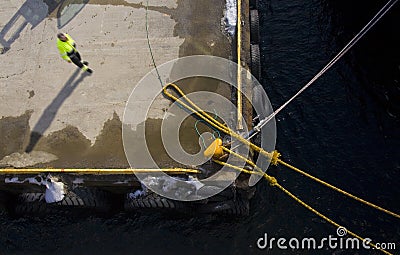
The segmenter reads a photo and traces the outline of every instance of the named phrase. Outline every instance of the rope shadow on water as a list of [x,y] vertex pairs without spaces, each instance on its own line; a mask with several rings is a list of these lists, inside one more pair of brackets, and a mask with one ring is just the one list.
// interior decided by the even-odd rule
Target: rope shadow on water
[[76,69],[76,70],[68,80],[58,94],[53,100],[46,108],[43,112],[38,121],[32,130],[30,136],[30,140],[28,145],[24,151],[28,153],[32,151],[43,135],[44,133],[49,127],[53,121],[58,111],[61,107],[65,100],[72,94],[75,89],[84,79],[86,77],[90,75],[86,72],[81,74],[78,80],[76,79],[81,71],[80,69]]

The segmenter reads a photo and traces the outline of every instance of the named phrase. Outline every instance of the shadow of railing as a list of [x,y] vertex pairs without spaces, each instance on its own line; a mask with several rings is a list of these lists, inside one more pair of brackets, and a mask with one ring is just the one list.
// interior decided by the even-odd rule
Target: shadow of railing
[[78,15],[78,14],[85,6],[89,1],[90,0],[64,0],[61,4],[58,10],[57,15],[57,25],[59,29],[63,28],[66,25]]
[[[0,53],[4,53],[10,49],[12,44],[17,40],[25,27],[30,24],[32,30],[57,9],[58,9],[57,15],[58,21],[58,28],[61,28],[70,22],[83,8],[90,0],[26,0],[26,1],[2,29],[0,32],[0,43],[4,50]],[[21,18],[22,22],[18,22]],[[14,29],[14,33],[10,31]]]
[[43,112],[41,116],[31,132],[29,144],[24,151],[28,153],[32,151],[45,132],[49,127],[53,121],[58,111],[61,107],[65,100],[72,94],[75,89],[89,74],[86,72],[81,74],[78,80],[75,79],[79,76],[81,69],[77,69],[67,81],[64,86],[58,94],[53,100],[46,108]]

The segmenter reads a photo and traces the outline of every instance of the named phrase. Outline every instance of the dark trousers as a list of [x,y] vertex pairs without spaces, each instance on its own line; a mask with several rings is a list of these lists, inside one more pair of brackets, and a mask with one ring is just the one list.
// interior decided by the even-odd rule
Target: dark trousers
[[75,52],[68,54],[68,55],[72,62],[80,68],[82,68],[84,66],[82,62],[81,61],[81,57],[78,51],[75,51]]

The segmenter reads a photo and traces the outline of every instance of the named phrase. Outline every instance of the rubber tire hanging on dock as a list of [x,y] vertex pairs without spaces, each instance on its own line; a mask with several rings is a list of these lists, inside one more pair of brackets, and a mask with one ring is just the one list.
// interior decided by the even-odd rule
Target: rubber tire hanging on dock
[[236,194],[236,190],[231,187],[229,187],[225,189],[217,194],[212,196],[208,198],[207,199],[208,202],[220,202],[230,200],[235,198]]
[[258,0],[249,0],[249,4],[250,10],[257,9],[258,9],[258,3],[259,5]]
[[52,203],[47,203],[45,200],[45,193],[24,193],[18,196],[16,205],[15,209],[15,213],[19,215],[32,214],[41,214],[65,212],[67,208],[68,209],[92,209],[99,212],[108,212],[111,208],[110,194],[104,191],[96,189],[82,188],[78,188],[66,193],[64,199],[58,202]]
[[249,214],[249,200],[247,199],[242,199],[241,197],[237,197],[234,199],[225,201],[217,202],[211,202],[201,206],[199,209],[199,212],[205,214],[211,214],[209,213],[216,214],[224,215],[237,216],[248,216]]
[[260,40],[259,21],[259,17],[258,10],[251,10],[250,13],[250,39],[252,44],[258,44]]
[[251,72],[256,79],[259,80],[260,80],[261,76],[261,70],[260,53],[260,49],[258,44],[252,44],[250,45],[251,65]]
[[171,211],[187,212],[189,209],[187,203],[181,201],[177,201],[165,198],[158,195],[154,193],[144,195],[133,198],[128,195],[125,202],[125,210],[130,211],[147,208],[150,209],[165,209]]
[[6,210],[8,206],[7,206],[10,200],[11,195],[4,191],[0,191],[0,211],[2,210]]

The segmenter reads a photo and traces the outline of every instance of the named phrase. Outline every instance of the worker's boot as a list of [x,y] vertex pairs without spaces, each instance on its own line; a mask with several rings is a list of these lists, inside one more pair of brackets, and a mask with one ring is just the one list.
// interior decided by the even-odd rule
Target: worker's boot
[[89,65],[89,62],[85,61],[82,61],[83,64],[87,66]]
[[82,68],[82,70],[87,72],[91,74],[92,72],[93,74],[93,70],[91,69],[86,65],[85,64]]

